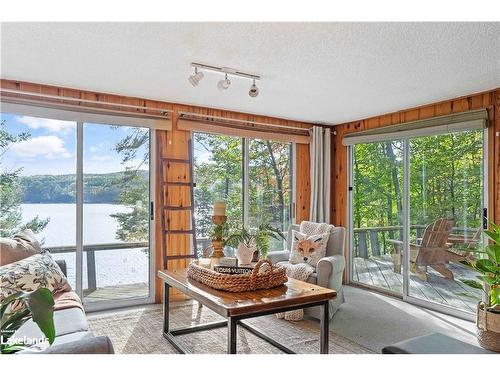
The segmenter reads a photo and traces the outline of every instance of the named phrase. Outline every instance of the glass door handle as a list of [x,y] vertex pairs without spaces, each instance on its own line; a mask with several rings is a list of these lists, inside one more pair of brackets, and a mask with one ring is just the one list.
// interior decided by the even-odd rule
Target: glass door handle
[[488,215],[487,217],[488,210],[487,208],[483,208],[483,229],[487,229],[488,227]]

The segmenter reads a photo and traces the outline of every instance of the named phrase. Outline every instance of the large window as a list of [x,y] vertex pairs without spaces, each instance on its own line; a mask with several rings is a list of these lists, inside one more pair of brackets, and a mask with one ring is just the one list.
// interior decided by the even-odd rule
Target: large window
[[194,157],[194,175],[196,184],[195,193],[195,214],[198,251],[201,251],[210,245],[210,236],[212,225],[213,203],[217,200],[226,200],[226,214],[228,218],[227,222],[230,228],[239,228],[243,223],[243,143],[240,138],[226,136],[195,133],[193,137]]
[[[268,223],[285,232],[293,220],[292,167],[292,144],[256,139],[246,139],[226,136],[194,133],[193,137],[194,157],[194,170],[196,186],[195,193],[195,210],[199,252],[210,244],[211,219],[214,200],[223,200],[227,202],[228,224],[230,228],[237,228],[243,225],[248,228],[256,228],[259,224]],[[273,241],[271,251],[282,250],[284,244],[280,241]]]
[[80,295],[86,305],[108,306],[119,301],[123,305],[131,301],[136,303],[140,299],[145,302],[152,299],[151,287],[150,224],[149,208],[150,204],[150,132],[149,128],[85,123],[75,113],[75,121],[62,121],[57,119],[2,113],[0,133],[1,157],[0,226],[1,236],[11,236],[25,228],[32,229],[44,248],[48,249],[56,259],[66,260],[69,283]]

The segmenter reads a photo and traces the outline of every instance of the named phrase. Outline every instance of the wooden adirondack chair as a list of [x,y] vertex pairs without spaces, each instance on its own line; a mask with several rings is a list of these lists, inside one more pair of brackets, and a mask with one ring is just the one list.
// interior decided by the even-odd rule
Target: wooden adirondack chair
[[[422,239],[419,244],[410,244],[410,270],[423,280],[427,280],[427,267],[430,266],[445,277],[450,279],[454,279],[453,273],[446,266],[450,261],[454,262],[458,262],[465,257],[451,251],[450,250],[448,241],[454,224],[454,220],[440,218],[426,227],[424,231]],[[393,240],[389,240],[394,246],[393,257],[396,271],[396,264],[401,258],[403,241]]]

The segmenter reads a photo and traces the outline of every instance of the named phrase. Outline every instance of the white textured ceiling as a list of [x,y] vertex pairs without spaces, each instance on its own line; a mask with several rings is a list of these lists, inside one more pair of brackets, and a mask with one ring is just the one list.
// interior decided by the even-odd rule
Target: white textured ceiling
[[[1,29],[1,78],[29,81],[190,104],[317,122],[339,123],[464,95],[500,86],[500,23],[3,23]],[[258,98],[248,97],[250,81],[234,78],[229,90],[220,93],[215,87],[220,75],[208,73],[196,89],[187,82],[191,61],[231,67],[263,75]]]

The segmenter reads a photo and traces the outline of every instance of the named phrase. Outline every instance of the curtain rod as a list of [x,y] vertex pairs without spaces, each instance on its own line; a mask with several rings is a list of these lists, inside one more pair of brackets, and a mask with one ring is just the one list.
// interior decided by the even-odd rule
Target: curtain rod
[[42,98],[70,101],[93,104],[106,105],[128,108],[143,110],[156,111],[162,113],[172,113],[173,111],[169,109],[165,109],[153,107],[142,106],[101,101],[86,99],[46,94],[7,89],[0,88],[0,93],[14,94],[28,96],[32,96]]
[[57,110],[61,110],[85,113],[92,113],[117,116],[125,117],[164,120],[171,120],[170,112],[163,115],[161,115],[140,112],[122,111],[111,109],[83,106],[53,102],[44,102],[22,98],[6,97],[0,96],[0,103],[7,103],[21,105],[28,105],[34,107],[49,108]]
[[268,126],[286,129],[297,130],[302,130],[307,133],[312,127],[306,128],[295,127],[277,124],[258,122],[249,120],[245,120],[229,118],[218,116],[208,115],[196,113],[188,112],[179,112],[179,118],[182,118],[182,116],[191,116],[201,118],[208,118],[218,120],[231,121],[241,123],[252,124],[257,125]]

